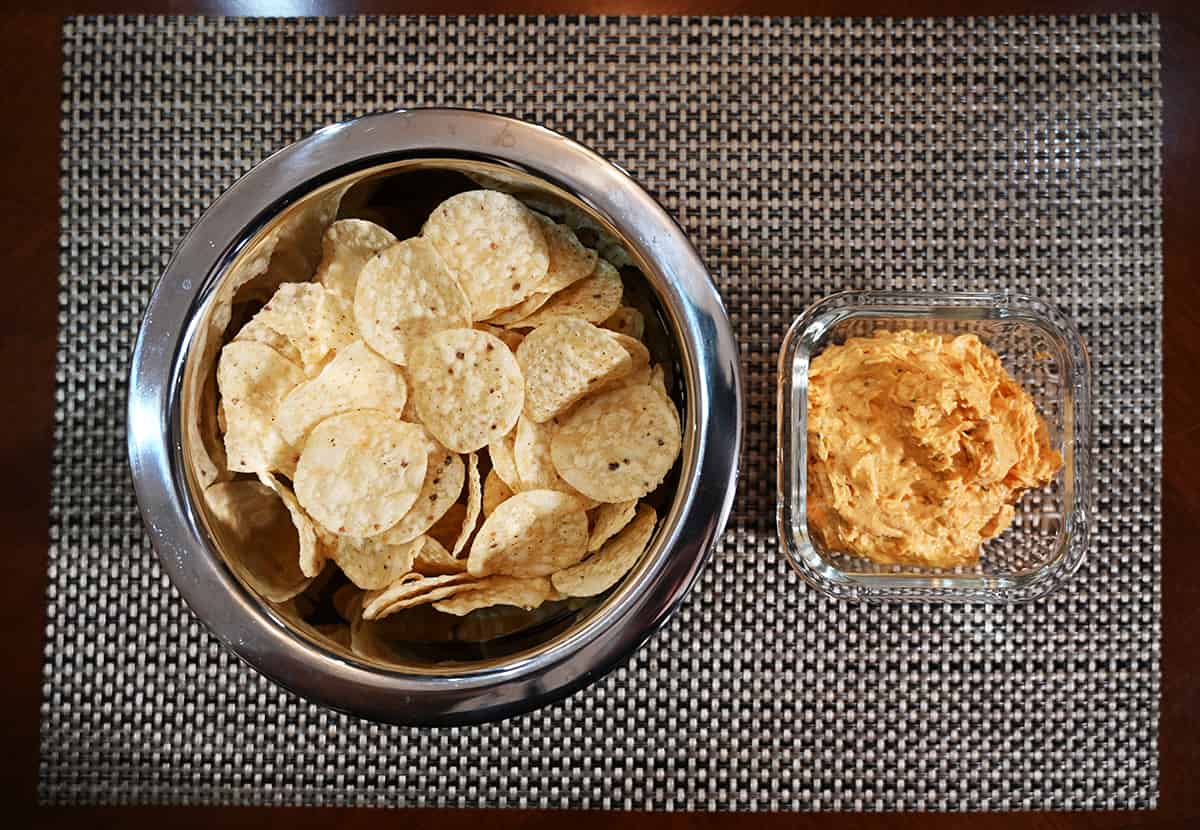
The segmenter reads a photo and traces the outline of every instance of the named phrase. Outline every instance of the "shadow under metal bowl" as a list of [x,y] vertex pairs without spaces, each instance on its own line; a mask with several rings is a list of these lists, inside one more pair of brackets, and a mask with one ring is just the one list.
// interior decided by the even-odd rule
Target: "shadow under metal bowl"
[[[593,152],[545,128],[492,114],[462,110],[411,110],[374,115],[329,127],[271,156],[243,177],[218,199],[183,240],[153,293],[135,346],[131,369],[127,430],[133,479],[143,519],[166,572],[197,616],[232,650],[269,678],[312,701],[370,719],[414,725],[454,725],[500,719],[537,708],[594,682],[634,652],[670,615],[694,583],[728,517],[736,484],[742,417],[737,351],[728,319],[709,274],[676,222],[625,173]],[[569,215],[589,229],[604,254],[623,261],[628,291],[645,303],[648,346],[669,373],[682,415],[683,443],[680,461],[665,485],[653,495],[661,520],[647,553],[621,583],[594,600],[563,603],[528,627],[482,643],[403,645],[375,658],[356,653],[320,635],[282,604],[269,602],[249,587],[236,553],[219,545],[204,488],[226,474],[216,425],[215,364],[221,347],[278,282],[307,278],[317,263],[321,230],[333,219],[348,216],[378,218],[399,236],[416,233],[429,210],[447,195],[482,184],[511,192],[535,206]]]

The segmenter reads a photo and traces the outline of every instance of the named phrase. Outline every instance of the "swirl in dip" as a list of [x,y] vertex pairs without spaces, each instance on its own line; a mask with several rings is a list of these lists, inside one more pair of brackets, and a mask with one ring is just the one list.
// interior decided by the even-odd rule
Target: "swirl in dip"
[[1024,490],[1048,484],[1063,462],[1049,444],[1046,427],[1030,397],[1003,367],[997,355],[974,335],[948,336],[928,332],[879,330],[870,337],[854,338],[825,350],[810,363],[808,401],[808,515],[810,531],[825,548],[859,555],[880,563],[948,567],[977,562],[982,543],[1004,532],[1013,521],[1014,505]]

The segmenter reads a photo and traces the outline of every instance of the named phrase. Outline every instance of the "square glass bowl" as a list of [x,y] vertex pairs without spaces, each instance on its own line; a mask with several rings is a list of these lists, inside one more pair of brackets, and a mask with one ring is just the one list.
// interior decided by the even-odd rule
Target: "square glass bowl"
[[[1019,602],[1038,598],[1060,587],[1080,565],[1087,552],[1091,493],[1090,445],[1091,379],[1086,349],[1074,325],[1050,304],[1019,294],[855,291],[833,295],[813,305],[793,323],[781,347],[778,382],[778,529],[785,554],[807,582],[831,597],[847,599],[953,602]],[[949,334],[974,333],[999,355],[1006,369],[1031,396],[1048,429],[1050,445],[1062,455],[1063,465],[1055,479],[1044,487],[1026,491],[1019,500],[1011,528],[984,544],[978,564],[950,569],[878,564],[865,558],[822,548],[809,533],[807,514],[807,402],[809,361],[827,347],[877,330],[917,329]]]

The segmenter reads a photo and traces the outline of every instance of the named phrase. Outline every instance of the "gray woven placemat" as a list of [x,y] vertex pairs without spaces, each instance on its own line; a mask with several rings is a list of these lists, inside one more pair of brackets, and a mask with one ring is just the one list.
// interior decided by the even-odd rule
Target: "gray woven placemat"
[[[280,21],[160,19],[70,20],[65,25],[60,349],[40,795],[49,802],[477,805],[678,809],[967,809],[1152,807],[1157,797],[1160,579],[1161,323],[1159,26],[1155,17],[868,21],[805,20],[453,19]],[[161,571],[142,531],[126,471],[123,410],[127,360],[144,303],[173,246],[220,190],[268,153],[324,124],[370,111],[435,103],[491,108],[543,123],[588,143],[632,171],[683,223],[718,279],[741,344],[748,408],[744,478],[729,529],[702,581],[672,623],[624,668],[567,701],[527,717],[480,728],[417,730],[380,726],[318,709],[280,690],[232,657],[194,620]],[[1078,321],[1092,350],[1096,383],[1098,510],[1093,555],[1067,592],[1025,607],[864,606],[826,601],[800,582],[779,556],[774,528],[774,367],[779,341],[791,319],[815,298],[845,287],[1017,288],[1055,299]]]

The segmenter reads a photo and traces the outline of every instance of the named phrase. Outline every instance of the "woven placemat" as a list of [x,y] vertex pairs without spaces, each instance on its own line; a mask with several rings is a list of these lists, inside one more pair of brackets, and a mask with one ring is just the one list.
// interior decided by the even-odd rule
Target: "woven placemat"
[[[1161,325],[1159,25],[1154,17],[939,20],[558,19],[554,18],[335,20],[70,19],[64,26],[61,326],[40,794],[52,803],[374,804],[682,809],[971,809],[1152,807],[1157,797],[1160,592]],[[279,689],[229,655],[191,615],[160,569],[139,521],[126,467],[123,409],[128,358],[143,306],[174,245],[219,192],[266,154],[324,124],[371,111],[432,104],[490,108],[542,123],[587,143],[633,172],[682,222],[717,278],[740,341],[748,407],[744,474],[730,527],[700,583],[673,621],[622,669],[563,703],[499,725],[433,731],[385,727],[322,710]],[[1096,380],[1097,515],[1092,556],[1066,592],[1024,607],[861,605],[823,600],[785,566],[774,533],[774,366],[781,337],[792,318],[814,299],[842,288],[895,286],[1018,289],[1052,299],[1077,320],[1091,349]]]

